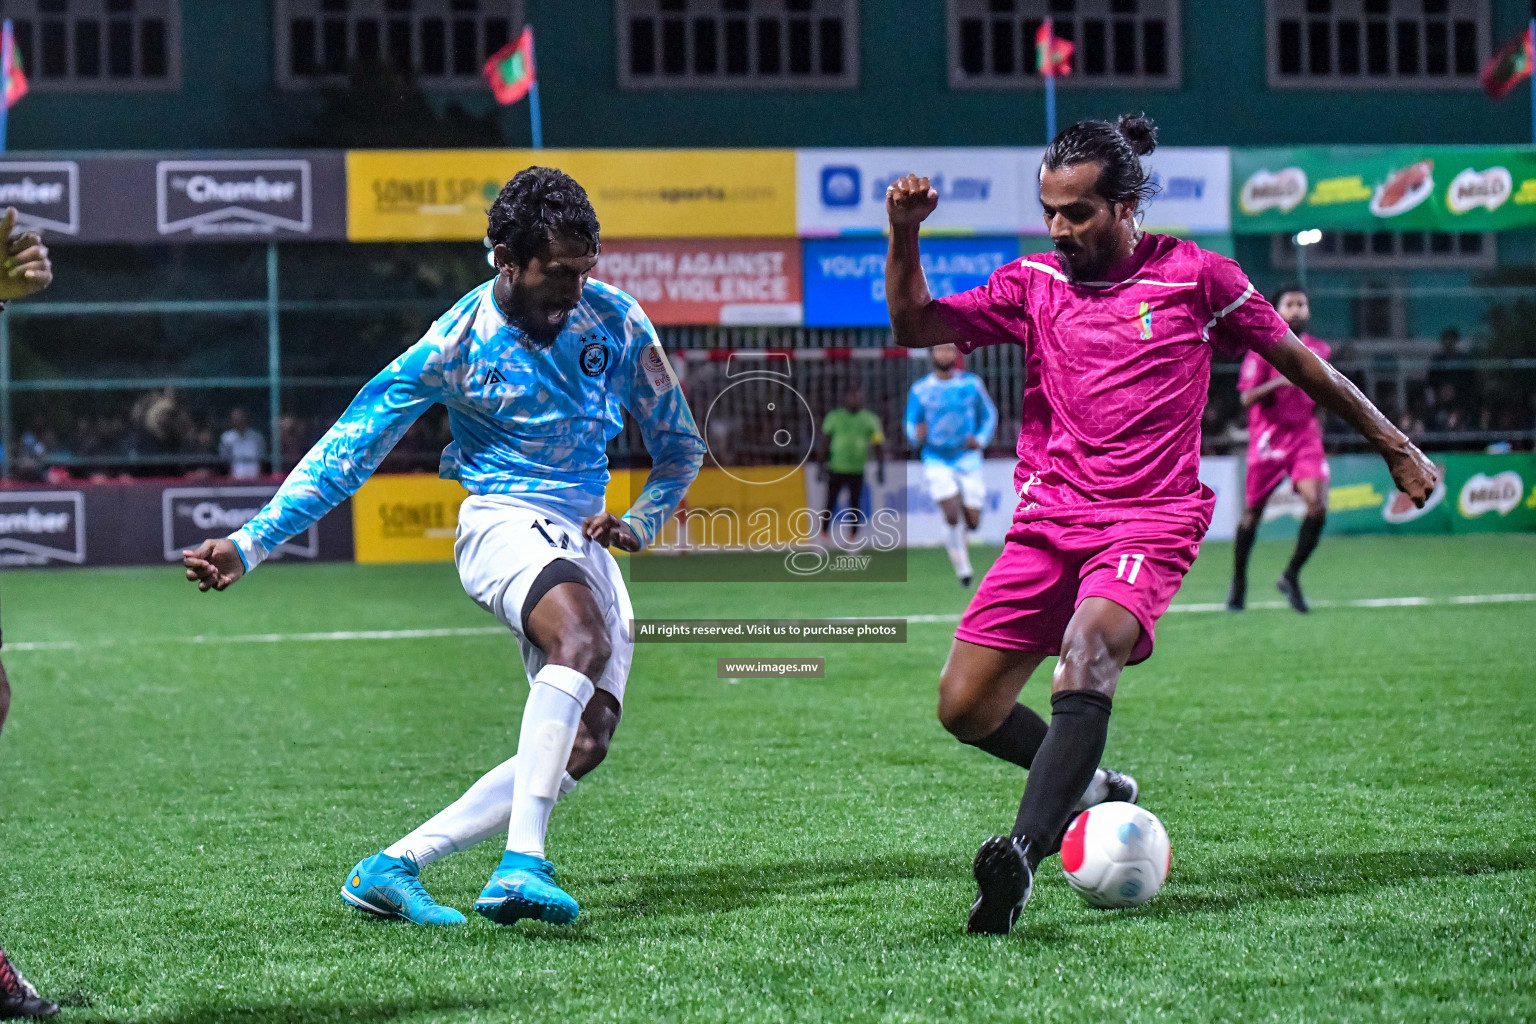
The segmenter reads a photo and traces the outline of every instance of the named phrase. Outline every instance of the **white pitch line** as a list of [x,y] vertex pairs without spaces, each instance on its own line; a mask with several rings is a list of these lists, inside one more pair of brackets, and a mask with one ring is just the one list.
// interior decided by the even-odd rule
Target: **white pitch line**
[[[187,637],[168,637],[127,640],[15,642],[5,645],[3,653],[65,651],[135,645],[246,644],[380,640],[404,640],[505,635],[508,631],[503,627],[480,627],[247,634],[223,636],[206,634]],[[1460,595],[1443,598],[1412,597],[1360,599],[1344,601],[1316,600],[1311,602],[1312,608],[1359,608],[1363,609],[1520,603],[1536,602],[1536,593],[1507,593],[1503,594]],[[1223,603],[1171,604],[1168,613],[1209,613],[1226,612]],[[910,624],[953,623],[961,618],[959,613],[923,614],[902,617]],[[1267,601],[1248,604],[1248,610],[1280,610],[1289,608],[1286,602]]]
[[[1410,597],[1360,599],[1341,601],[1322,599],[1310,601],[1311,607],[1318,609],[1341,608],[1357,608],[1362,609],[1536,602],[1536,593],[1508,593],[1504,594],[1462,595],[1445,598]],[[1187,603],[1170,605],[1167,613],[1225,613],[1225,603]],[[957,622],[962,617],[957,613],[906,616],[908,623],[940,623]],[[1249,602],[1246,610],[1289,610],[1289,603],[1279,601]]]

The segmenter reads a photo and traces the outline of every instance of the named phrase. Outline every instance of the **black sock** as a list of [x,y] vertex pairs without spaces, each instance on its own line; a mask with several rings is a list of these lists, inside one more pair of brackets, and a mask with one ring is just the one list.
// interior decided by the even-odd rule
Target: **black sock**
[[1300,526],[1293,556],[1285,571],[1284,575],[1294,580],[1299,576],[1299,572],[1318,544],[1326,519],[1326,513],[1316,516],[1306,516]]
[[1048,732],[1029,774],[1013,833],[1014,837],[1029,837],[1031,868],[1057,848],[1072,811],[1091,781],[1103,755],[1112,703],[1111,699],[1096,691],[1074,690],[1055,694],[1052,698],[1052,716]]
[[1257,525],[1250,528],[1239,525],[1234,538],[1234,556],[1233,591],[1238,597],[1246,593],[1246,574],[1251,550],[1256,538]]
[[1002,725],[988,736],[972,741],[965,742],[999,758],[1026,769],[1030,767],[1048,732],[1048,726],[1044,719],[1031,709],[1021,704],[1015,704]]

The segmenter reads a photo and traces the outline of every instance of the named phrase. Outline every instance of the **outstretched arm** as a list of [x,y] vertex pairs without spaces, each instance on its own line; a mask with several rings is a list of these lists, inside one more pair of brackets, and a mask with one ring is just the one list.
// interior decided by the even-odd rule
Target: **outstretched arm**
[[261,563],[277,545],[304,531],[358,490],[424,410],[441,396],[442,356],[438,341],[432,337],[415,345],[365,386],[338,421],[291,472],[279,490],[254,518],[228,538],[205,540],[197,549],[183,551],[187,579],[198,583],[200,591],[223,590]]
[[1436,486],[1438,471],[1431,461],[1343,375],[1311,351],[1290,331],[1284,338],[1265,354],[1265,358],[1289,381],[1302,389],[1320,406],[1332,412],[1358,431],[1384,458],[1398,488],[1410,497],[1421,508]]
[[920,224],[937,207],[938,197],[928,178],[908,175],[888,187],[886,200],[891,229],[885,276],[886,297],[894,341],[904,348],[923,348],[960,342],[961,336],[942,315],[930,294],[921,265],[918,240]]

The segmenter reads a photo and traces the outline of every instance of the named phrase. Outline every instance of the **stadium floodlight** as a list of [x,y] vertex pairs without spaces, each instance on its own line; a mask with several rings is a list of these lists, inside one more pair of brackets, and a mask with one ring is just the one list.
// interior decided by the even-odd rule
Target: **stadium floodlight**
[[1297,275],[1298,281],[1304,288],[1306,285],[1306,262],[1305,257],[1306,247],[1319,243],[1322,239],[1322,232],[1319,228],[1301,230],[1293,236],[1293,241],[1297,248]]

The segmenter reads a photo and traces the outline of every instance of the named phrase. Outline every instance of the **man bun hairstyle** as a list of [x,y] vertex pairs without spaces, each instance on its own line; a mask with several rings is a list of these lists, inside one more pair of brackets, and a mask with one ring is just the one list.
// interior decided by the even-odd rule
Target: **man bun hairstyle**
[[1122,114],[1116,123],[1094,120],[1078,122],[1059,133],[1050,143],[1043,158],[1042,167],[1049,170],[1086,163],[1097,163],[1101,169],[1094,190],[1110,204],[1130,203],[1139,210],[1159,189],[1142,165],[1140,158],[1154,151],[1157,141],[1157,128],[1145,114]]
[[590,252],[597,252],[600,244],[599,222],[586,191],[570,176],[555,168],[534,166],[517,173],[502,189],[488,212],[488,237],[492,244],[508,246],[516,266],[526,266],[531,259],[545,254],[554,239],[571,239],[585,244]]

